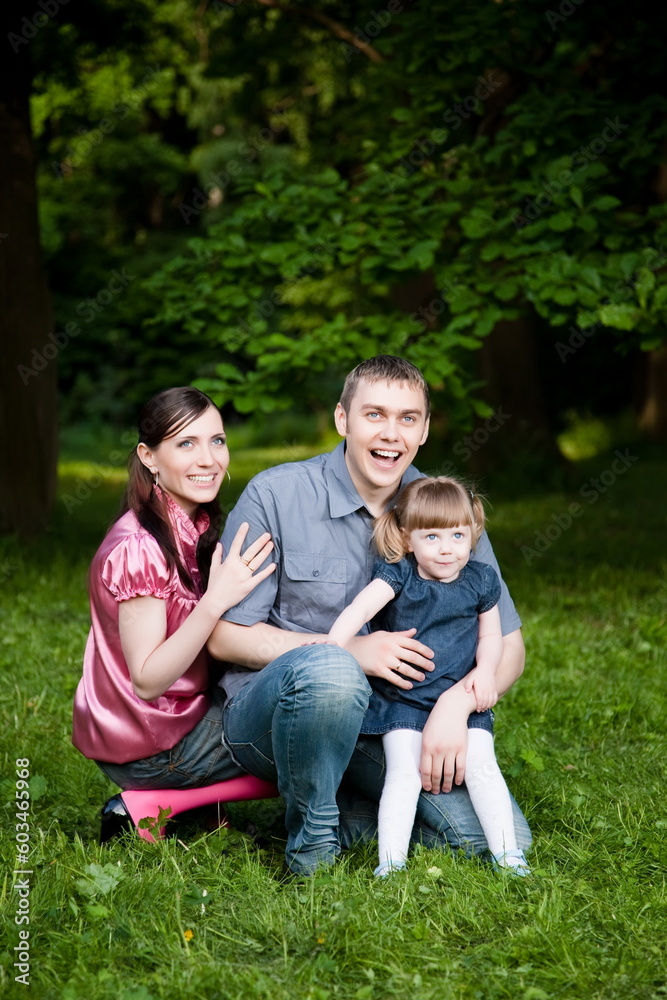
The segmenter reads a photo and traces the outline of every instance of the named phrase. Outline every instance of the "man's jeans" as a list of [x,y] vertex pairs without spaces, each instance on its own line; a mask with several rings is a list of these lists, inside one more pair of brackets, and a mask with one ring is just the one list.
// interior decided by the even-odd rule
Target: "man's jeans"
[[[290,870],[309,875],[320,864],[330,864],[342,849],[377,836],[377,807],[385,775],[381,737],[358,737],[371,689],[356,661],[341,648],[322,644],[298,648],[285,654],[257,673],[226,707],[223,722],[225,740],[238,763],[249,772],[277,783],[286,805],[287,846],[286,859]],[[487,852],[487,843],[465,787],[454,787],[449,794],[420,793],[413,839],[427,846],[461,848],[468,854]],[[532,841],[528,824],[513,799],[517,844],[525,851]]]
[[223,715],[224,740],[239,765],[256,776],[276,782],[286,807],[285,821],[288,835],[286,861],[291,871],[301,874],[312,874],[319,864],[330,864],[340,852],[337,790],[354,751],[371,690],[355,659],[344,650],[332,645],[318,644],[297,648],[282,655],[256,674],[229,703]]

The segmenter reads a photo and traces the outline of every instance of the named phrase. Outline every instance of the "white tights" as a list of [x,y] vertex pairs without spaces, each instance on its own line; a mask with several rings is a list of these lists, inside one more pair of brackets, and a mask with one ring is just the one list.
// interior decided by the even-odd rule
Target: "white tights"
[[[386,776],[379,807],[379,864],[403,865],[406,860],[421,786],[419,767],[421,752],[421,732],[399,728],[383,735],[383,743],[386,765]],[[510,795],[495,758],[492,734],[485,730],[473,728],[468,730],[468,747],[466,761],[466,786],[491,852],[497,855],[517,848]]]

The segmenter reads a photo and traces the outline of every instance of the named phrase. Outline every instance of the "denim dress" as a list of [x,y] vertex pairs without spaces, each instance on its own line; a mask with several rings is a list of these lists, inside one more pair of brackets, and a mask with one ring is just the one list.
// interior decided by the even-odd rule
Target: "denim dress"
[[[469,673],[475,665],[479,630],[478,616],[496,605],[500,596],[500,581],[494,569],[487,564],[474,561],[468,563],[453,582],[429,580],[420,577],[414,555],[408,554],[403,560],[390,564],[383,560],[376,561],[373,576],[389,583],[396,595],[371,622],[372,629],[394,632],[417,628],[414,638],[433,649],[435,670],[426,674],[424,681],[415,681],[411,690],[403,690],[380,678],[369,678],[373,691],[361,730],[361,734],[378,735],[397,729],[410,729],[422,731],[432,709],[440,695]],[[482,713],[473,712],[469,717],[468,726],[493,731],[493,712],[489,710]]]

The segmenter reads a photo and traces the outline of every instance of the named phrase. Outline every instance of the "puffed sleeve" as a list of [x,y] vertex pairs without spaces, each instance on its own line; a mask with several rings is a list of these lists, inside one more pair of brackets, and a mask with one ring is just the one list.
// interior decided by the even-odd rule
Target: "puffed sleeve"
[[124,601],[141,596],[149,596],[161,599],[165,599],[175,591],[171,573],[168,569],[165,558],[155,538],[145,533],[136,533],[123,538],[107,556],[101,571],[102,582],[118,602]]
[[480,614],[490,610],[498,603],[501,595],[501,585],[498,575],[490,565],[486,564],[478,564],[483,568],[482,581],[482,592],[477,610]]
[[397,563],[389,563],[382,559],[378,559],[374,565],[373,574],[373,579],[380,579],[387,583],[394,591],[397,596],[405,586],[406,576],[409,569],[406,559],[402,559]]

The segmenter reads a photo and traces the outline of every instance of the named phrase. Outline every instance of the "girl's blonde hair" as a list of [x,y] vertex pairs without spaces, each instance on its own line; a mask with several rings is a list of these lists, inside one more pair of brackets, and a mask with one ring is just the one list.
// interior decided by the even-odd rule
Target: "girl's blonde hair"
[[432,528],[448,528],[467,524],[471,529],[473,550],[484,530],[485,516],[482,498],[460,481],[448,476],[421,478],[410,483],[402,490],[393,509],[381,515],[375,522],[373,538],[379,555],[391,563],[397,562],[409,552],[407,537],[411,531]]

